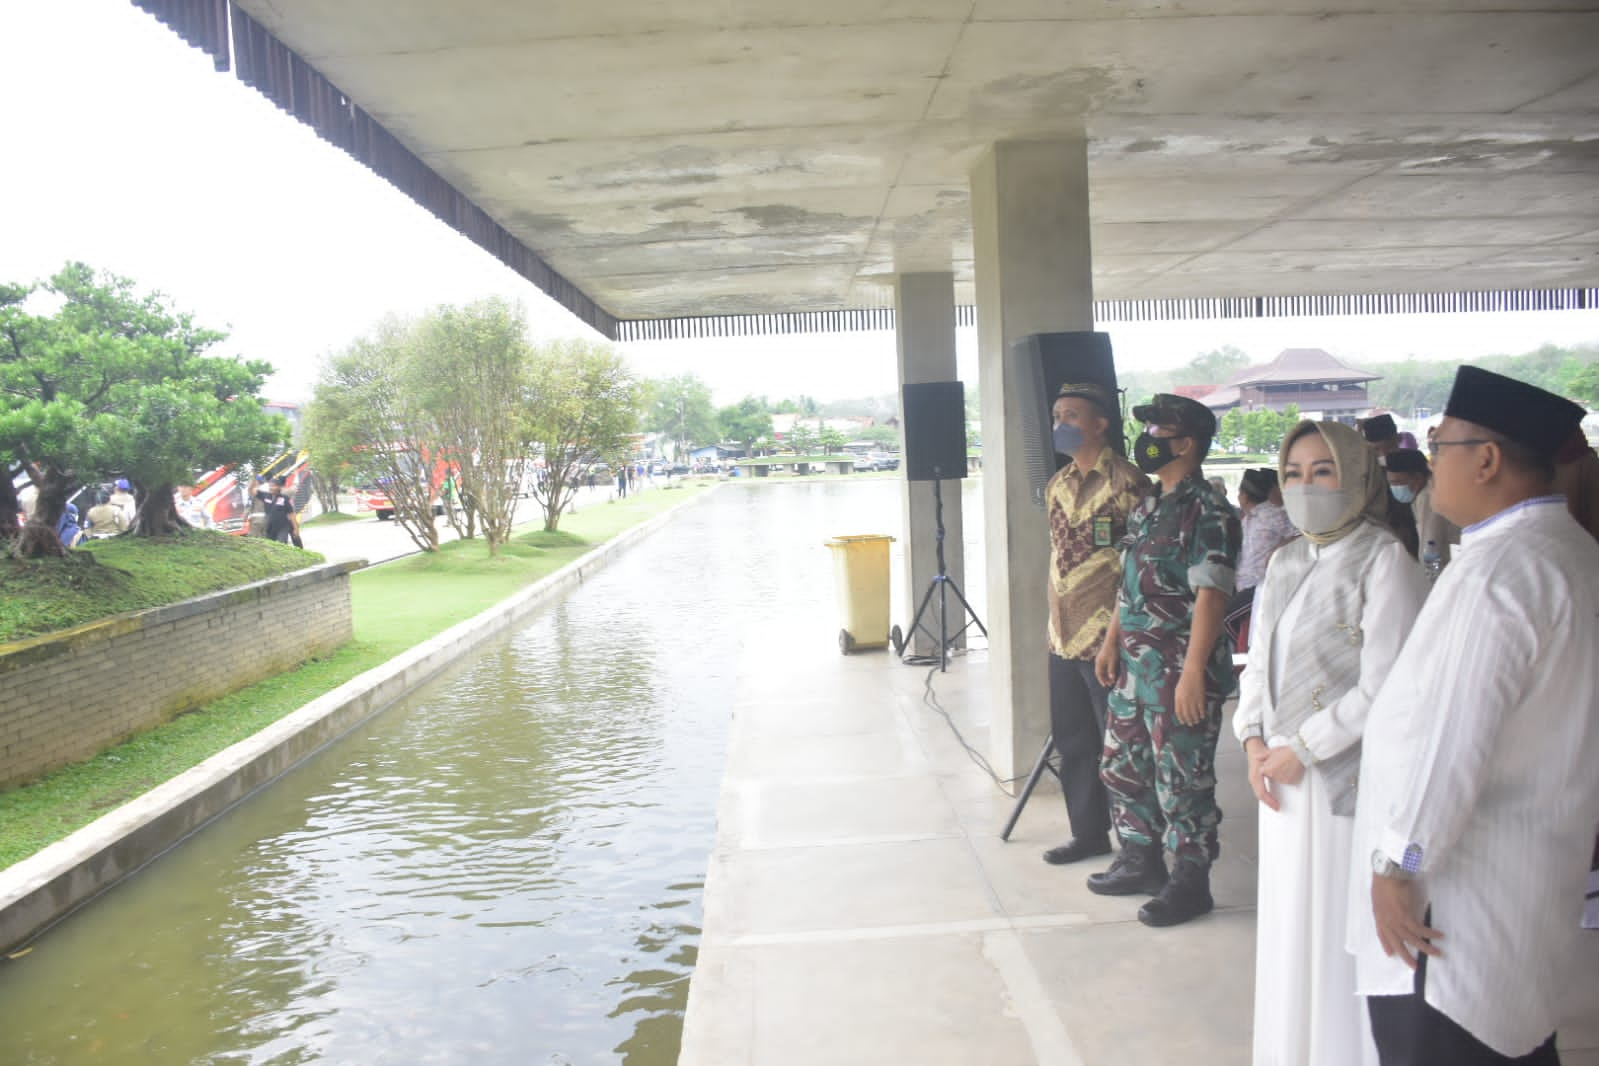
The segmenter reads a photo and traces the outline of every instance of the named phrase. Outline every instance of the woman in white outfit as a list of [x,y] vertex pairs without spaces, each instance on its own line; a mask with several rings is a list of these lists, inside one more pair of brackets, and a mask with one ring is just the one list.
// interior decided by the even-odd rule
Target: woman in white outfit
[[1353,428],[1331,422],[1303,421],[1286,436],[1278,469],[1285,510],[1304,535],[1273,554],[1254,604],[1252,637],[1234,725],[1248,756],[1250,783],[1260,803],[1258,914],[1254,1039],[1254,1066],[1375,1066],[1377,1059],[1363,1002],[1355,993],[1353,958],[1344,946],[1359,744],[1368,708],[1397,657],[1426,593],[1421,572],[1386,524],[1389,489],[1377,455]]

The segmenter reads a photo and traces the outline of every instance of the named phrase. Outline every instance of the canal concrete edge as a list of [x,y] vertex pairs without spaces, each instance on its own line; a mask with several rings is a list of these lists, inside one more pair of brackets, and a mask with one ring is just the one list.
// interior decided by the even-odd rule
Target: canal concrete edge
[[502,602],[328,692],[247,739],[228,748],[33,855],[0,872],[0,952],[14,949],[125,877],[131,875],[247,797],[381,711],[480,644],[497,635],[573,586],[698,502],[713,495],[720,484],[619,535]]

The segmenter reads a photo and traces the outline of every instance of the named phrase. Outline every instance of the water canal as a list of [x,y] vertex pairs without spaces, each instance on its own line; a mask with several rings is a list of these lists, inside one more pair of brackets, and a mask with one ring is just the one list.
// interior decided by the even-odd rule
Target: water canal
[[[676,1061],[681,1021],[699,933],[702,879],[709,854],[736,676],[802,641],[835,642],[838,623],[824,538],[836,533],[900,532],[899,482],[868,481],[727,487],[685,511],[554,607],[476,653],[42,936],[22,958],[0,964],[0,1064],[146,1066],[182,1064],[669,1064]],[[968,527],[980,526],[980,496],[967,484]],[[981,584],[981,561],[971,554],[972,584]]]

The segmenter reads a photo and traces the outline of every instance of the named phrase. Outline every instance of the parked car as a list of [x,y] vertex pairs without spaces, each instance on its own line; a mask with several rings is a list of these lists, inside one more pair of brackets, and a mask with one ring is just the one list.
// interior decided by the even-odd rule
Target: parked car
[[898,456],[892,455],[880,454],[871,457],[877,470],[898,471],[900,464],[900,460]]

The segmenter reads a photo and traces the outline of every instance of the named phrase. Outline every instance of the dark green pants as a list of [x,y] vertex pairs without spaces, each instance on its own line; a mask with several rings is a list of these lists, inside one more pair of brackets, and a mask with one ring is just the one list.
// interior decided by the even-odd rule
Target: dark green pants
[[1101,775],[1110,797],[1114,828],[1123,844],[1146,845],[1162,843],[1177,861],[1208,865],[1219,855],[1217,828],[1222,817],[1215,800],[1215,754],[1222,722],[1221,699],[1207,691],[1205,718],[1196,725],[1182,725],[1175,714],[1175,693],[1180,670],[1151,671],[1128,669],[1110,695]]

